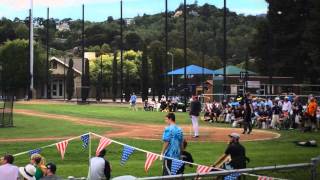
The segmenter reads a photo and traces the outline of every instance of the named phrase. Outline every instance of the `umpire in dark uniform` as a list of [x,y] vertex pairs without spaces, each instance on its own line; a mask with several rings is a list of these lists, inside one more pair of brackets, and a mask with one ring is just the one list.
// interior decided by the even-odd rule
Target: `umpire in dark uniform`
[[243,134],[248,133],[246,134],[250,134],[252,131],[252,123],[251,118],[253,110],[252,103],[252,98],[250,94],[251,93],[247,93],[244,99],[244,110],[245,108],[244,115],[244,129],[242,133]]
[[194,135],[193,137],[196,138],[200,137],[199,136],[199,126],[198,121],[201,110],[201,105],[200,101],[199,101],[197,96],[193,96],[192,99],[192,101],[190,105],[190,110],[189,114],[191,118],[193,127]]

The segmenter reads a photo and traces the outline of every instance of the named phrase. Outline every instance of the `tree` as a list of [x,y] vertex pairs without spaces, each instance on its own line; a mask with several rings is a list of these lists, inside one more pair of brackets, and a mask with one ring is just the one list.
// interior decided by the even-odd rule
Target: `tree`
[[67,99],[70,100],[72,99],[74,91],[74,74],[73,65],[73,61],[70,57],[67,73],[66,78],[66,87]]
[[29,33],[28,27],[24,24],[20,23],[19,23],[15,29],[16,38],[21,39],[28,39]]
[[113,52],[111,50],[111,46],[110,48],[109,44],[104,43],[101,47],[101,53],[108,53]]
[[165,90],[164,87],[165,87],[164,80],[164,63],[163,63],[165,58],[164,57],[164,53],[165,51],[163,45],[160,41],[153,41],[150,45],[150,54],[152,61],[152,70],[153,84],[153,88],[152,90],[153,94],[153,98],[155,98],[156,92],[158,96],[158,100],[160,100],[161,96],[163,95]]
[[147,45],[144,45],[143,50],[142,58],[141,69],[141,83],[142,99],[143,101],[148,100],[148,95],[149,81],[148,58],[148,50],[146,46]]
[[141,39],[139,35],[135,32],[132,32],[128,33],[125,37],[126,47],[129,51],[131,49],[135,51],[140,50],[141,50]]
[[114,20],[112,16],[108,16],[107,21],[108,23],[112,23]]
[[308,3],[305,3],[305,0],[298,0],[294,1],[290,0],[279,1],[275,0],[266,0],[269,4],[269,9],[267,17],[269,21],[270,29],[272,33],[272,54],[274,65],[277,71],[275,75],[288,76],[294,76],[297,82],[301,82],[303,80],[303,76],[305,69],[303,62],[304,60],[303,56],[304,52],[302,51],[301,42],[303,34],[305,27],[305,21],[306,7]]
[[319,84],[320,82],[320,63],[319,65],[320,57],[320,50],[319,46],[320,42],[320,23],[319,25],[320,17],[320,4],[319,0],[309,0],[309,4],[310,2],[308,11],[309,13],[306,23],[306,28],[304,33],[303,38],[302,46],[305,51],[307,56],[305,59],[306,59],[305,64],[307,72],[307,76],[310,78],[310,82],[313,84]]
[[118,75],[117,60],[117,53],[118,52],[114,51],[112,66],[112,98],[115,103],[117,95],[118,87],[117,89],[118,85]]
[[[30,80],[30,75],[28,63],[29,55],[29,45],[27,40],[16,39],[18,40],[6,41],[0,48],[0,63],[2,66],[2,78],[3,82],[1,85],[2,87],[6,87],[6,90],[12,90],[14,93],[21,89],[25,90],[28,89],[29,84]],[[36,43],[34,47],[34,74],[35,86],[40,85],[44,78],[45,68],[44,63],[45,59],[42,55],[43,49]]]
[[81,94],[83,95],[81,97],[83,102],[85,102],[87,99],[89,95],[90,87],[90,71],[89,60],[87,59],[85,59],[85,70],[83,70],[83,81]]
[[4,18],[3,17],[0,21],[0,44],[4,43],[7,40],[13,40],[17,37],[16,36],[13,25],[12,21],[8,19]]

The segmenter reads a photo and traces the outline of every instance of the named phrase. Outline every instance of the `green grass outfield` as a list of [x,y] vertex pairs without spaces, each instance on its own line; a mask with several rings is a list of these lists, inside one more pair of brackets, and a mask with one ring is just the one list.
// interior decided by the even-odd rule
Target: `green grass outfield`
[[[318,156],[320,153],[319,147],[315,148],[306,148],[296,146],[292,141],[300,141],[314,139],[320,144],[320,133],[303,133],[295,131],[280,131],[281,137],[273,140],[252,142],[243,142],[247,151],[247,155],[251,160],[247,167],[267,166],[278,164],[284,164],[310,162],[310,158]],[[74,105],[70,104],[54,105],[26,105],[18,104],[14,107],[21,109],[31,109],[43,112],[68,115],[80,117],[88,117],[120,121],[140,123],[153,123],[162,124],[165,113],[155,112],[142,112],[144,111],[132,112],[127,108],[96,105]],[[66,136],[76,136],[89,131],[100,133],[110,130],[109,129],[100,127],[79,125],[71,122],[19,115],[15,115],[14,120],[15,128],[0,129],[0,138],[11,138],[42,137],[55,136],[59,137]],[[42,153],[48,161],[52,161],[58,164],[58,175],[65,177],[71,175],[79,177],[87,175],[88,150],[84,150],[79,141],[71,141],[68,146],[65,156],[65,160],[61,160],[60,156],[55,147],[44,149]],[[111,163],[113,171],[112,176],[116,176],[128,174],[139,177],[148,176],[156,176],[161,175],[161,162],[157,161],[151,168],[148,174],[144,173],[145,154],[140,152],[135,152],[130,158],[125,166],[120,166],[120,158],[122,150],[122,145],[111,144],[108,148],[107,156]],[[212,164],[224,151],[227,143],[195,142],[190,142],[187,149],[193,156],[196,163],[207,165]],[[57,142],[58,141],[49,141],[47,142],[28,142],[0,143],[0,154],[7,152],[13,154],[36,148]],[[143,140],[134,140],[121,138],[116,140],[156,153],[160,152],[162,144],[160,140],[155,141]],[[299,170],[284,172],[276,175],[293,179],[300,179],[308,174],[308,170]],[[185,124],[190,122],[186,113],[177,113],[179,124]],[[27,155],[16,157],[16,164],[22,166],[29,162]],[[99,139],[94,139],[92,145],[92,154],[94,154]],[[191,168],[187,168],[186,172],[196,172],[196,167]],[[206,124],[209,126],[214,126],[217,124]]]

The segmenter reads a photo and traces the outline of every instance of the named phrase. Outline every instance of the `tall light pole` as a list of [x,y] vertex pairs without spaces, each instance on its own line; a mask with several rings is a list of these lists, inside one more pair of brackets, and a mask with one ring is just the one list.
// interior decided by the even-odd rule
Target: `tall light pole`
[[[174,57],[172,53],[170,52],[166,53],[171,56],[171,72],[173,72],[174,66]],[[174,84],[173,79],[173,73],[171,76],[171,87],[172,89]]]
[[84,93],[85,95],[84,91],[84,87],[85,79],[84,81],[85,75],[85,69],[84,54],[85,54],[84,49],[84,4],[82,4],[82,34],[81,38],[82,52],[82,69],[81,84],[81,98],[83,102],[84,100],[84,95],[85,97]]
[[[165,50],[166,54],[165,59],[165,71],[169,70],[168,69],[168,0],[165,0]],[[167,99],[168,97],[168,84],[167,86],[168,80],[167,82],[168,78],[168,76],[166,73],[165,78],[165,94]]]
[[223,99],[225,99],[226,93],[226,85],[227,81],[226,76],[226,66],[227,62],[226,64],[227,58],[227,44],[226,27],[226,19],[227,13],[226,4],[226,0],[224,0],[224,8],[223,25],[223,95],[224,93]]
[[46,87],[47,97],[48,99],[52,98],[50,96],[50,87],[49,83],[50,85],[49,78],[49,6],[47,9],[47,21],[46,26],[47,24],[46,33],[46,52],[47,56],[46,59],[47,57],[46,64]]
[[120,43],[120,82],[121,96],[120,94],[121,98],[121,104],[123,101],[123,97],[124,99],[123,92],[124,94],[123,89],[123,6],[122,8],[123,3],[122,0],[120,2],[120,40],[121,38]]
[[32,93],[34,89],[33,74],[34,57],[32,56],[34,56],[33,51],[34,51],[33,48],[33,0],[30,0],[30,24],[29,22],[30,26],[30,38],[29,36],[30,42],[30,85],[28,95],[28,99],[31,99],[32,97]]
[[185,106],[183,111],[186,111],[187,105],[187,100],[189,92],[189,90],[187,82],[187,74],[186,70],[187,62],[187,34],[186,30],[187,32],[187,26],[186,28],[187,24],[186,25],[187,21],[187,9],[186,0],[184,0],[184,12],[183,10],[184,18],[184,94],[185,92],[184,97],[184,102]]

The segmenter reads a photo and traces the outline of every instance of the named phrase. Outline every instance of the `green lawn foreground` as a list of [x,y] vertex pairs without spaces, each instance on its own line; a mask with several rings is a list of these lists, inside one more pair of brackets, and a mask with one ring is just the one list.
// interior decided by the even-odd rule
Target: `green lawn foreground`
[[[320,152],[319,147],[315,148],[297,147],[292,141],[301,141],[313,139],[320,143],[320,133],[302,133],[295,130],[293,131],[280,131],[281,137],[277,139],[267,141],[247,142],[243,143],[247,150],[247,155],[251,160],[247,167],[265,166],[296,163],[310,162],[311,157],[319,156]],[[163,123],[163,117],[165,113],[151,112],[131,112],[128,108],[114,107],[107,107],[91,105],[68,105],[17,105],[16,108],[27,109],[31,109],[39,111],[60,114],[72,115],[76,114],[80,117],[90,117],[125,121],[147,123],[145,122]],[[99,127],[76,125],[70,122],[60,122],[53,124],[52,120],[19,115],[15,115],[14,123],[16,124],[16,128],[0,129],[0,137],[34,137],[54,135],[58,136],[79,135],[91,131],[98,133],[104,132],[105,128],[99,129]],[[88,150],[84,150],[79,141],[71,141],[68,146],[64,161],[62,161],[55,147],[45,149],[42,154],[50,161],[57,163],[58,167],[58,174],[64,177],[71,175],[79,177],[87,175]],[[156,176],[161,175],[161,162],[157,161],[151,168],[148,174],[144,173],[145,154],[140,152],[135,152],[130,158],[125,166],[120,166],[121,151],[123,147],[112,143],[108,148],[107,156],[111,163],[113,171],[112,173],[113,177],[128,174],[139,177],[148,176]],[[187,149],[194,157],[196,163],[205,165],[209,165],[222,155],[226,147],[226,143],[196,142],[190,142]],[[19,143],[0,143],[0,154],[7,152],[13,154],[36,148],[56,142],[51,140],[50,142],[32,143],[27,142]],[[135,140],[122,138],[117,140],[133,146],[157,153],[161,150],[162,141]],[[309,170],[297,170],[293,173],[291,172],[283,172],[275,175],[285,177],[289,176],[292,179],[301,179],[309,174]],[[20,166],[25,165],[28,161],[27,155],[16,157],[16,163]],[[186,120],[182,123],[189,123],[187,113],[177,113],[178,117]],[[97,147],[98,139],[94,139],[92,147],[92,155],[94,155],[95,149]],[[196,167],[188,168],[186,172],[196,172]],[[131,116],[132,118],[126,119]],[[115,113],[109,113],[110,111]]]

